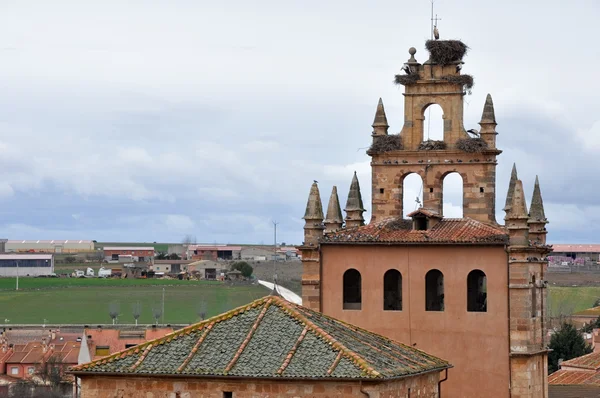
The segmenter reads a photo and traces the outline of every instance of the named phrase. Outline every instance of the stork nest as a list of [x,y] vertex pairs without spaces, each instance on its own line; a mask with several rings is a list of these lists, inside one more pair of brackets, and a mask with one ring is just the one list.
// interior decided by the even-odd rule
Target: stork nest
[[488,145],[486,141],[481,138],[461,138],[456,143],[456,148],[462,151],[470,153],[477,153],[482,152],[488,149]]
[[466,90],[468,94],[471,94],[471,90],[474,85],[474,79],[472,75],[464,74],[462,75],[451,75],[441,76],[440,79],[446,81],[450,83],[457,84],[461,85]]
[[395,78],[394,83],[398,85],[402,85],[407,86],[416,84],[420,77],[418,73],[411,73],[413,74],[399,75],[401,74],[395,75]]
[[373,142],[367,153],[383,153],[391,151],[401,150],[405,148],[403,148],[402,137],[398,134],[394,134],[390,135],[373,136]]
[[430,54],[430,58],[431,62],[442,65],[448,65],[462,60],[469,48],[462,42],[458,40],[428,40],[426,43],[426,47]]
[[433,150],[444,150],[447,148],[447,144],[443,141],[439,140],[428,140],[421,142],[419,145],[418,150],[426,150],[424,151]]
[[390,230],[402,230],[411,229],[412,227],[412,220],[409,220],[398,217],[386,223],[385,228],[389,229]]

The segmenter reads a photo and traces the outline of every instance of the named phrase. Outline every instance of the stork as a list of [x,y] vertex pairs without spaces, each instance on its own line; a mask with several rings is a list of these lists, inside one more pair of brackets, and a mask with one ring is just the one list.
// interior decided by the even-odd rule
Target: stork
[[438,25],[434,26],[434,30],[433,31],[435,40],[439,40],[439,31],[437,27],[437,26]]
[[475,129],[471,129],[467,130],[467,133],[471,134],[478,137],[480,136],[480,133]]

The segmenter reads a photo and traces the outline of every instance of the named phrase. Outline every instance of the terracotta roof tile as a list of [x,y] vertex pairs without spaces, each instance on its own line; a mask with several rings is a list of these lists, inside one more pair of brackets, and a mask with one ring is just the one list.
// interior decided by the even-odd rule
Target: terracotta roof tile
[[595,385],[600,386],[600,372],[592,372],[584,370],[578,371],[574,371],[561,369],[556,372],[552,373],[548,378],[548,383],[552,385]]
[[347,229],[324,235],[322,243],[351,243],[355,242],[372,243],[479,243],[504,244],[508,242],[507,232],[499,226],[493,226],[469,218],[455,219],[446,218],[441,220],[428,231],[412,230],[412,221],[404,219],[388,219],[357,228]]
[[568,360],[563,362],[562,366],[566,366],[594,370],[600,370],[600,352],[594,352],[589,354],[588,354]]
[[317,312],[289,302],[278,296],[268,296],[246,305],[160,338],[95,361],[71,368],[71,373],[82,374],[94,372],[145,375],[184,375],[199,376],[208,375],[248,377],[325,378],[387,379],[425,372],[437,371],[451,367],[449,363],[416,349],[326,316]]

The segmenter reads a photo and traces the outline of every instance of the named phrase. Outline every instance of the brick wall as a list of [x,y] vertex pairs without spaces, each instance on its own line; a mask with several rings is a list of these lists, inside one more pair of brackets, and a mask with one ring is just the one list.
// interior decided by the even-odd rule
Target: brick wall
[[287,398],[309,397],[313,398],[350,397],[366,397],[361,388],[369,393],[372,398],[406,398],[410,388],[410,397],[429,398],[437,397],[437,385],[439,378],[439,373],[434,373],[394,381],[378,383],[362,383],[351,381],[282,381],[242,379],[234,380],[187,379],[181,378],[87,376],[82,378],[81,389],[81,398],[193,398],[197,397],[212,398],[223,398],[223,392],[233,392],[233,398],[272,398],[276,397]]

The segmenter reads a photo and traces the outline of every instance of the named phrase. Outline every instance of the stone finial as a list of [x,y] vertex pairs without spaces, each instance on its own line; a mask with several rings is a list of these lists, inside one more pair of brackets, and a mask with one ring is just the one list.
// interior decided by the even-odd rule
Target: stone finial
[[522,181],[517,179],[515,183],[510,208],[505,218],[508,219],[528,219],[529,217],[523,188]]
[[529,222],[546,222],[547,220],[545,215],[543,201],[539,184],[539,180],[537,176],[536,177],[535,184],[532,199],[531,206],[529,212]]
[[513,166],[507,194],[505,206],[503,210],[507,212],[510,210],[514,192],[515,188],[515,185],[518,178],[517,174],[516,163],[514,163]]
[[487,93],[487,95],[480,123],[481,124],[489,123],[496,124],[495,114],[494,107],[491,95]]
[[347,214],[346,219],[346,226],[349,227],[361,226],[364,225],[364,219],[362,213],[365,211],[363,203],[359,184],[356,172],[355,172],[351,183],[346,205],[345,209],[344,209]]
[[378,103],[374,121],[372,125],[374,129],[373,135],[387,135],[389,125],[388,124],[383,103],[381,97]]
[[417,52],[416,48],[412,47],[408,50],[410,57],[408,61],[408,63],[417,63],[417,61],[414,56],[415,56],[416,52]]
[[303,220],[314,220],[323,221],[323,213],[322,204],[318,187],[316,180],[312,185],[310,191],[305,213]]
[[333,186],[332,192],[329,201],[326,217],[324,223],[326,228],[326,232],[334,231],[341,228],[343,224],[343,218],[340,204],[337,191],[337,187]]

